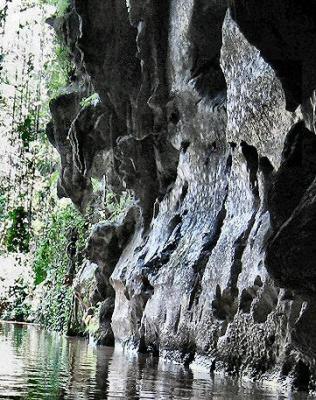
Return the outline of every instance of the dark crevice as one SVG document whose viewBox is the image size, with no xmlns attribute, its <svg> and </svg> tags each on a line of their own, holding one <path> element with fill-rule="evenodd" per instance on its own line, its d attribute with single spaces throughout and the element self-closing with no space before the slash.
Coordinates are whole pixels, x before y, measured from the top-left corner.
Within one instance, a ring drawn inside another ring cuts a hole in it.
<svg viewBox="0 0 316 400">
<path fill-rule="evenodd" d="M 183 141 L 181 144 L 181 151 L 185 154 L 187 151 L 190 145 L 190 142 L 188 141 Z"/>
<path fill-rule="evenodd" d="M 170 222 L 168 228 L 169 234 L 169 238 L 167 241 L 165 246 L 161 252 L 143 265 L 145 270 L 147 271 L 149 275 L 154 275 L 165 265 L 169 262 L 172 255 L 177 248 L 179 244 L 181 237 L 182 217 L 178 213 Z"/>
<path fill-rule="evenodd" d="M 202 273 L 203 275 L 207 263 L 220 237 L 221 232 L 227 212 L 226 207 L 227 193 L 223 200 L 221 208 L 218 214 L 215 222 L 213 231 L 205 235 L 203 239 L 203 243 L 200 255 L 193 265 L 193 269 L 195 273 Z"/>
<path fill-rule="evenodd" d="M 227 87 L 224 76 L 220 66 L 220 52 L 222 44 L 222 26 L 227 8 L 226 2 L 222 2 L 205 0 L 195 0 L 194 5 L 193 12 L 189 32 L 189 37 L 192 43 L 192 57 L 191 78 L 194 82 L 195 88 L 202 97 L 214 98 Z M 209 39 L 211 34 L 212 40 Z"/>
<path fill-rule="evenodd" d="M 316 175 L 316 136 L 305 127 L 304 122 L 299 122 L 290 130 L 286 138 L 282 155 L 282 162 L 280 167 L 273 178 L 271 188 L 268 194 L 268 205 L 271 215 L 273 227 L 277 228 L 288 219 L 300 201 L 309 185 L 312 183 Z"/>
<path fill-rule="evenodd" d="M 272 286 L 265 286 L 262 290 L 259 296 L 259 299 L 254 303 L 252 315 L 253 315 L 254 322 L 258 323 L 262 323 L 266 322 L 269 315 L 275 308 L 277 304 L 278 298 L 278 293 L 277 289 Z"/>
<path fill-rule="evenodd" d="M 164 136 L 159 136 L 154 138 L 154 147 L 156 163 L 157 174 L 159 185 L 159 195 L 163 196 L 174 187 L 174 183 L 177 177 L 177 170 L 179 159 L 179 151 L 174 148 L 166 139 Z"/>
<path fill-rule="evenodd" d="M 303 361 L 299 360 L 295 367 L 294 374 L 293 387 L 301 391 L 308 391 L 311 376 L 311 372 L 309 366 L 305 363 Z"/>
<path fill-rule="evenodd" d="M 270 161 L 267 157 L 260 157 L 259 162 L 259 169 L 261 170 L 265 177 L 270 177 L 270 176 L 274 170 L 274 169 Z"/>
<path fill-rule="evenodd" d="M 181 230 L 182 218 L 180 214 L 176 214 L 170 221 L 168 225 L 168 229 L 169 237 L 170 239 L 170 237 L 177 227 L 177 232 L 180 228 Z"/>
<path fill-rule="evenodd" d="M 258 208 L 258 201 L 255 204 L 255 209 L 249 221 L 246 229 L 237 239 L 234 244 L 234 253 L 232 259 L 230 278 L 227 287 L 222 291 L 218 284 L 216 291 L 215 298 L 212 303 L 213 315 L 220 320 L 226 320 L 231 321 L 238 310 L 237 299 L 239 292 L 237 285 L 239 275 L 242 270 L 242 258 L 247 245 L 250 233 L 254 225 L 256 217 L 256 213 Z M 245 292 L 241 294 L 245 303 L 244 307 L 247 311 L 250 299 L 249 296 L 250 292 Z M 255 156 L 253 160 L 249 155 L 247 159 L 252 161 L 256 167 L 257 165 Z M 250 155 L 255 155 L 256 153 L 251 150 Z M 257 172 L 257 168 L 253 169 Z"/>
<path fill-rule="evenodd" d="M 293 368 L 293 361 L 291 360 L 286 360 L 282 366 L 281 373 L 281 375 L 285 377 L 289 376 Z"/>
<path fill-rule="evenodd" d="M 249 236 L 255 222 L 256 212 L 254 212 L 251 218 L 248 223 L 246 230 L 238 237 L 234 244 L 234 250 L 235 248 L 234 254 L 232 260 L 231 272 L 231 276 L 229 282 L 229 286 L 232 292 L 232 296 L 237 290 L 237 285 L 238 277 L 242 269 L 242 259 L 245 249 L 247 245 Z"/>
<path fill-rule="evenodd" d="M 244 313 L 250 313 L 251 307 L 253 301 L 257 295 L 258 291 L 262 286 L 263 284 L 260 276 L 257 276 L 254 282 L 254 285 L 246 289 L 243 289 L 240 299 L 239 309 Z"/>
<path fill-rule="evenodd" d="M 225 174 L 229 175 L 231 171 L 233 159 L 232 160 L 232 155 L 229 155 L 226 161 L 225 172 Z"/>
<path fill-rule="evenodd" d="M 257 175 L 259 164 L 258 155 L 257 151 L 255 147 L 247 144 L 244 140 L 241 144 L 242 152 L 246 160 L 247 166 L 248 172 L 249 170 L 250 179 L 250 183 L 252 191 L 255 197 L 259 196 Z"/>
<path fill-rule="evenodd" d="M 152 296 L 154 292 L 154 288 L 150 283 L 147 276 L 142 276 L 142 282 L 143 288 L 142 292 L 150 294 L 149 295 L 150 298 Z"/>
<path fill-rule="evenodd" d="M 166 105 L 167 120 L 169 124 L 176 125 L 177 125 L 181 118 L 180 112 L 175 97 L 171 95 L 170 98 L 170 99 Z M 172 125 L 171 128 L 172 130 Z"/>
<path fill-rule="evenodd" d="M 304 295 L 316 292 L 315 267 L 314 263 L 315 257 L 315 194 L 316 188 L 315 184 L 316 168 L 316 136 L 304 126 L 302 121 L 293 126 L 286 138 L 282 155 L 282 160 L 280 168 L 273 176 L 268 196 L 268 208 L 270 212 L 272 228 L 268 243 L 266 255 L 266 265 L 268 271 L 280 287 L 289 289 Z"/>
<path fill-rule="evenodd" d="M 184 200 L 187 195 L 188 191 L 188 182 L 186 182 L 188 181 L 184 182 L 182 189 L 180 198 L 180 202 L 183 203 Z"/>
<path fill-rule="evenodd" d="M 210 372 L 213 373 L 216 369 L 216 360 L 213 360 L 210 367 Z"/>
<path fill-rule="evenodd" d="M 170 113 L 168 120 L 170 122 L 174 124 L 174 125 L 178 124 L 178 123 L 180 119 L 179 111 L 178 110 L 174 110 L 174 111 Z"/>
<path fill-rule="evenodd" d="M 229 142 L 230 148 L 231 146 L 232 151 L 236 151 L 235 150 L 237 146 L 238 145 L 234 142 Z"/>
<path fill-rule="evenodd" d="M 255 241 L 258 235 L 258 233 L 261 227 L 262 223 L 262 219 L 260 219 L 252 235 L 252 238 L 250 240 L 250 245 L 251 249 L 253 248 Z"/>
<path fill-rule="evenodd" d="M 178 331 L 180 321 L 181 313 L 181 305 L 180 307 L 176 317 L 174 327 L 174 333 L 177 333 Z"/>
<path fill-rule="evenodd" d="M 256 294 L 256 293 L 253 292 L 251 288 L 247 288 L 249 289 L 243 289 L 240 299 L 240 303 L 239 307 L 242 312 L 245 313 L 249 313 L 250 311 L 252 302 Z"/>
<path fill-rule="evenodd" d="M 212 308 L 214 317 L 220 320 L 226 320 L 231 321 L 235 315 L 238 309 L 236 301 L 238 294 L 238 290 L 237 286 L 224 288 L 222 292 L 219 285 L 217 285 L 215 297 L 212 303 Z"/>
<path fill-rule="evenodd" d="M 221 208 L 218 214 L 215 222 L 213 231 L 205 235 L 203 239 L 203 243 L 201 251 L 199 256 L 197 260 L 193 263 L 193 268 L 195 275 L 195 279 L 192 290 L 190 294 L 189 304 L 188 308 L 190 311 L 194 303 L 198 301 L 202 289 L 201 285 L 206 266 L 210 258 L 213 251 L 216 246 L 221 234 L 222 229 L 227 212 L 226 207 L 226 202 L 228 194 L 228 187 L 226 187 L 226 194 L 223 200 Z"/>
<path fill-rule="evenodd" d="M 222 291 L 218 284 L 216 287 L 215 297 L 212 303 L 212 308 L 214 317 L 218 319 L 223 321 L 227 320 L 231 320 L 235 314 L 237 310 L 234 301 L 233 297 L 230 290 L 226 288 Z"/>
<path fill-rule="evenodd" d="M 259 287 L 262 287 L 263 285 L 263 283 L 261 278 L 259 275 L 255 278 L 254 285 L 255 285 Z"/>
</svg>

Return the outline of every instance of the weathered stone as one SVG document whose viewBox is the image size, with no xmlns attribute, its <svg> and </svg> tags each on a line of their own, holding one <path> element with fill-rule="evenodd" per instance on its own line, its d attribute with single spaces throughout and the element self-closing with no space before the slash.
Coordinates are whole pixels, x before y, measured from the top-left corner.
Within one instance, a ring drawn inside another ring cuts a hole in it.
<svg viewBox="0 0 316 400">
<path fill-rule="evenodd" d="M 63 168 L 59 186 L 77 205 L 84 206 L 90 197 L 90 177 L 104 177 L 108 187 L 119 193 L 125 187 L 135 195 L 135 205 L 120 224 L 97 225 L 93 229 L 87 248 L 87 258 L 97 265 L 95 290 L 91 302 L 102 302 L 100 317 L 100 339 L 103 343 L 120 342 L 126 346 L 154 353 L 181 363 L 203 365 L 213 371 L 224 371 L 264 379 L 289 382 L 300 389 L 313 388 L 316 342 L 313 332 L 315 281 L 315 168 L 315 57 L 316 19 L 311 1 L 282 3 L 275 1 L 232 1 L 229 9 L 223 0 L 171 0 L 161 5 L 154 1 L 125 0 L 93 1 L 75 0 L 71 8 L 80 20 L 80 30 L 67 39 L 84 82 L 91 79 L 94 90 L 101 96 L 102 104 L 81 110 L 75 94 L 66 95 L 52 104 L 54 127 L 48 131 L 52 142 L 61 154 Z M 78 63 L 75 48 L 80 49 L 83 58 Z"/>
</svg>

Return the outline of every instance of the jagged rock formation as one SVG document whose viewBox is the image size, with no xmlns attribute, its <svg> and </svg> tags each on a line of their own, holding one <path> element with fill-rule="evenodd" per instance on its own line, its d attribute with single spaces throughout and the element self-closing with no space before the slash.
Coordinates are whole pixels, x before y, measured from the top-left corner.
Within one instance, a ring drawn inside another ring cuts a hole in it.
<svg viewBox="0 0 316 400">
<path fill-rule="evenodd" d="M 315 293 L 315 191 L 316 155 L 314 91 L 316 87 L 316 21 L 315 6 L 311 0 L 282 2 L 273 0 L 255 1 L 232 0 L 229 6 L 222 0 L 170 0 L 165 2 L 130 0 L 74 0 L 68 14 L 54 24 L 71 49 L 77 67 L 69 93 L 52 102 L 53 123 L 49 129 L 49 136 L 61 155 L 63 169 L 59 186 L 60 194 L 69 197 L 83 209 L 91 196 L 91 178 L 105 176 L 107 187 L 119 193 L 126 188 L 135 194 L 135 208 L 122 226 L 96 226 L 90 238 L 88 256 L 97 266 L 98 298 L 109 303 L 104 312 L 107 329 L 110 319 L 115 340 L 129 347 L 151 352 L 179 362 L 201 364 L 214 371 L 222 370 L 250 376 L 286 381 L 301 389 L 312 389 L 315 381 L 316 350 L 314 297 Z M 80 100 L 91 86 L 102 99 L 99 105 L 80 110 Z M 109 298 L 116 298 L 113 315 Z"/>
</svg>

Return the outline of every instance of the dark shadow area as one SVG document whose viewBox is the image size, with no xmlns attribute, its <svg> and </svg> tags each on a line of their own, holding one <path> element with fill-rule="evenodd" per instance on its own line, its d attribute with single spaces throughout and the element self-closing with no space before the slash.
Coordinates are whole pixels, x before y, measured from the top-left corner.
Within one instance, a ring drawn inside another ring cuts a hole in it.
<svg viewBox="0 0 316 400">
<path fill-rule="evenodd" d="M 281 82 L 285 93 L 288 110 L 293 111 L 301 104 L 310 97 L 316 85 L 316 3 L 312 0 L 289 0 L 285 1 L 281 0 L 230 0 L 232 16 L 249 42 L 259 49 L 263 58 L 272 66 Z"/>
</svg>

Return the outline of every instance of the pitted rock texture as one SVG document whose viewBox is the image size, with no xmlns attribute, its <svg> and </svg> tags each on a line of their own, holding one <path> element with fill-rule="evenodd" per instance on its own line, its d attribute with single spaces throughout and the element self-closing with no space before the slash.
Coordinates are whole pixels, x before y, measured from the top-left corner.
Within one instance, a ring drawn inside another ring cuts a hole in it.
<svg viewBox="0 0 316 400">
<path fill-rule="evenodd" d="M 87 258 L 97 265 L 95 301 L 106 302 L 102 322 L 109 333 L 109 322 L 116 341 L 128 347 L 153 353 L 182 363 L 203 365 L 213 371 L 223 371 L 287 383 L 301 389 L 313 389 L 315 382 L 315 252 L 315 176 L 316 172 L 315 101 L 316 62 L 315 57 L 316 15 L 311 1 L 256 1 L 233 0 L 228 8 L 225 0 L 170 0 L 161 5 L 157 1 L 121 0 L 74 0 L 62 26 L 77 26 L 77 31 L 62 29 L 73 55 L 80 93 L 66 95 L 52 103 L 53 123 L 47 133 L 63 159 L 59 190 L 83 208 L 91 197 L 91 177 L 104 178 L 107 188 L 118 193 L 127 189 L 134 195 L 135 204 L 121 225 L 99 225 L 94 228 L 88 246 Z M 76 99 L 89 85 L 100 95 L 101 104 L 81 111 Z M 115 298 L 114 312 L 111 305 Z"/>
</svg>

